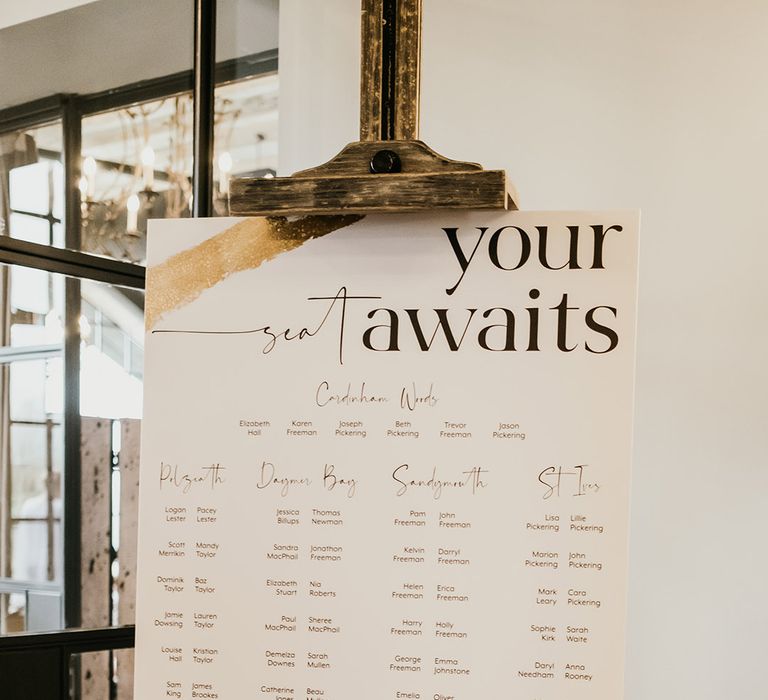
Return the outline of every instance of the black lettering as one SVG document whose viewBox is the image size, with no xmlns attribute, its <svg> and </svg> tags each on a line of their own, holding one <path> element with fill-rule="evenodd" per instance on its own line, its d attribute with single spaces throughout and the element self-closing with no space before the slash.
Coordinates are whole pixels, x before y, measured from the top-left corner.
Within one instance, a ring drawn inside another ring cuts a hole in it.
<svg viewBox="0 0 768 700">
<path fill-rule="evenodd" d="M 505 323 L 490 325 L 482 329 L 478 336 L 478 342 L 481 347 L 487 350 L 494 351 L 514 351 L 515 319 L 514 313 L 510 310 L 505 308 L 494 308 L 486 310 L 482 315 L 485 319 L 489 318 L 490 314 L 495 311 L 500 311 L 504 313 L 505 317 Z M 488 340 L 488 335 L 491 330 L 497 328 L 502 328 L 506 329 L 504 346 L 501 348 L 490 347 Z"/>
<path fill-rule="evenodd" d="M 585 343 L 585 348 L 590 352 L 596 354 L 604 354 L 613 350 L 617 347 L 619 340 L 618 334 L 612 329 L 598 322 L 594 318 L 595 312 L 600 309 L 606 309 L 613 313 L 614 317 L 617 317 L 617 309 L 613 307 L 603 306 L 598 306 L 588 311 L 585 318 L 586 324 L 590 329 L 608 338 L 609 342 L 608 348 L 604 350 L 595 350 L 591 348 L 588 342 Z"/>
<path fill-rule="evenodd" d="M 455 292 L 462 280 L 487 230 L 487 227 L 478 227 L 480 235 L 469 257 L 465 256 L 458 239 L 458 228 L 442 228 L 447 236 L 456 257 L 462 270 L 461 275 L 455 285 L 451 288 L 446 289 L 446 294 L 451 295 Z"/>
<path fill-rule="evenodd" d="M 576 349 L 577 346 L 567 347 L 567 315 L 569 310 L 578 310 L 578 307 L 571 307 L 567 306 L 568 299 L 568 295 L 564 293 L 561 302 L 550 310 L 557 311 L 557 343 L 558 349 L 564 352 L 570 352 Z"/>
<path fill-rule="evenodd" d="M 535 307 L 528 307 L 527 309 L 530 318 L 528 351 L 539 351 L 538 340 L 539 309 Z M 540 290 L 533 288 L 529 293 L 530 299 L 537 299 L 540 295 Z"/>
<path fill-rule="evenodd" d="M 370 327 L 363 333 L 363 343 L 365 347 L 371 350 L 383 352 L 399 351 L 398 343 L 399 325 L 399 319 L 397 313 L 393 310 L 384 308 L 380 308 L 372 311 L 367 314 L 368 319 L 372 319 L 374 315 L 380 311 L 385 312 L 389 314 L 389 324 L 383 324 Z M 372 337 L 373 331 L 382 328 L 389 329 L 389 343 L 386 348 L 374 347 Z"/>
<path fill-rule="evenodd" d="M 406 309 L 405 311 L 408 315 L 421 350 L 424 351 L 429 351 L 439 331 L 441 328 L 451 351 L 457 351 L 463 341 L 472 319 L 478 309 L 467 309 L 469 316 L 463 332 L 457 343 L 447 317 L 448 309 L 433 309 L 438 317 L 438 323 L 428 343 L 420 324 L 418 317 L 418 309 Z"/>
<path fill-rule="evenodd" d="M 493 264 L 501 270 L 510 271 L 518 269 L 526 263 L 531 253 L 531 242 L 529 237 L 523 229 L 515 226 L 504 226 L 496 231 L 492 236 L 489 243 L 489 256 Z M 508 229 L 515 229 L 520 235 L 521 250 L 519 259 L 517 263 L 514 267 L 506 267 L 501 264 L 499 256 L 499 244 L 502 232 Z"/>
<path fill-rule="evenodd" d="M 558 267 L 552 267 L 548 262 L 547 254 L 548 240 L 548 226 L 537 226 L 536 228 L 539 233 L 539 247 L 538 254 L 541 265 L 547 269 L 552 270 L 560 270 L 569 267 L 569 269 L 580 269 L 578 262 L 578 238 L 579 226 L 568 226 L 570 240 L 568 260 L 562 265 Z"/>
<path fill-rule="evenodd" d="M 623 226 L 617 225 L 609 226 L 605 231 L 602 225 L 593 225 L 592 228 L 594 232 L 594 252 L 592 269 L 604 269 L 603 260 L 603 248 L 605 236 L 611 231 L 623 232 Z"/>
</svg>

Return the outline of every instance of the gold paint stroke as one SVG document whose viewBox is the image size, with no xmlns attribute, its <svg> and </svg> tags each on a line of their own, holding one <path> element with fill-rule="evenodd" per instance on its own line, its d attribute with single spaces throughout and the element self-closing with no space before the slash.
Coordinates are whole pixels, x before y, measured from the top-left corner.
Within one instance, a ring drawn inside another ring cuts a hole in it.
<svg viewBox="0 0 768 700">
<path fill-rule="evenodd" d="M 190 303 L 202 293 L 236 272 L 257 268 L 264 263 L 313 239 L 321 237 L 361 220 L 363 216 L 347 215 L 343 216 L 310 216 L 295 220 L 279 217 L 244 219 L 221 233 L 188 250 L 182 251 L 160 264 L 149 268 L 147 272 L 147 294 L 145 314 L 146 329 L 150 330 L 167 313 Z"/>
</svg>

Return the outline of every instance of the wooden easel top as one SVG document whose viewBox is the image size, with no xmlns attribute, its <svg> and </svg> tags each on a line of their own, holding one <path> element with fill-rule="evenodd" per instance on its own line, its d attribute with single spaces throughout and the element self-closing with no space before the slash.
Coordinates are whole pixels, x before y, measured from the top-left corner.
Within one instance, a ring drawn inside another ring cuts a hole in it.
<svg viewBox="0 0 768 700">
<path fill-rule="evenodd" d="M 260 216 L 322 214 L 357 214 L 416 211 L 435 209 L 517 209 L 516 197 L 510 193 L 503 170 L 485 171 L 479 164 L 451 160 L 439 155 L 418 139 L 419 114 L 422 0 L 362 0 L 361 98 L 360 103 L 360 140 L 349 144 L 328 163 L 282 178 L 238 178 L 231 183 L 230 214 L 242 216 Z"/>
</svg>

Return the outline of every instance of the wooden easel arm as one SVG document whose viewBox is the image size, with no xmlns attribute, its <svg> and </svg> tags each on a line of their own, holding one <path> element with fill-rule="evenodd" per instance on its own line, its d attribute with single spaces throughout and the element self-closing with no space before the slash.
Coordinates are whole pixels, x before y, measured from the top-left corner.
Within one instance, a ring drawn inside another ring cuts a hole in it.
<svg viewBox="0 0 768 700">
<path fill-rule="evenodd" d="M 361 26 L 362 30 L 360 127 L 360 141 L 347 145 L 336 157 L 322 165 L 298 172 L 287 178 L 242 178 L 233 180 L 230 187 L 230 212 L 235 215 L 271 215 L 400 212 L 447 208 L 470 209 L 517 209 L 516 196 L 510 193 L 504 171 L 484 171 L 479 164 L 452 160 L 439 155 L 418 139 L 422 8 L 422 0 L 362 0 Z"/>
</svg>

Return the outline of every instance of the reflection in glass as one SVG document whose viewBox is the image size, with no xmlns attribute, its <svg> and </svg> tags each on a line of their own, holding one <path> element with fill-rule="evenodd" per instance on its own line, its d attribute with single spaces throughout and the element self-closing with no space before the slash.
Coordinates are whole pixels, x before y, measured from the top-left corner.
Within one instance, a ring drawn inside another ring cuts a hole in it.
<svg viewBox="0 0 768 700">
<path fill-rule="evenodd" d="M 192 159 L 192 100 L 188 93 L 86 117 L 82 123 L 83 174 L 80 182 L 83 250 L 140 263 L 145 259 L 146 220 L 152 218 L 176 218 L 189 216 L 190 210 Z"/>
<path fill-rule="evenodd" d="M 13 579 L 18 586 L 0 599 L 0 631 L 37 629 L 48 624 L 47 604 L 53 600 L 51 610 L 58 611 L 63 574 L 61 477 L 63 465 L 62 411 L 63 405 L 63 331 L 64 279 L 40 270 L 2 266 L 0 270 L 0 317 L 4 320 L 0 330 L 0 446 L 0 531 L 6 533 L 0 545 L 0 578 Z M 44 208 L 42 200 L 36 202 L 18 185 L 25 180 L 13 178 L 11 205 L 21 202 L 38 212 Z M 52 219 L 29 216 L 31 222 L 48 232 L 52 231 Z M 12 227 L 17 225 L 17 216 L 28 216 L 15 213 L 11 217 Z M 46 240 L 35 242 L 51 243 L 46 233 Z"/>
<path fill-rule="evenodd" d="M 81 414 L 104 418 L 140 418 L 142 411 L 143 342 L 144 333 L 143 314 L 144 303 L 143 293 L 132 290 L 84 281 L 82 283 L 81 326 Z"/>
<path fill-rule="evenodd" d="M 83 250 L 143 264 L 146 256 L 146 228 L 148 219 L 188 217 L 192 203 L 192 101 L 189 93 L 84 117 L 82 124 L 82 176 L 80 182 Z M 273 177 L 277 166 L 277 75 L 271 74 L 241 80 L 217 87 L 215 105 L 214 210 L 217 215 L 228 215 L 229 181 L 236 176 Z"/>
<path fill-rule="evenodd" d="M 216 120 L 214 154 L 214 212 L 218 215 L 227 215 L 230 182 L 233 177 L 274 177 L 277 169 L 278 109 L 278 75 L 272 74 L 234 82 L 216 88 Z"/>
<path fill-rule="evenodd" d="M 50 245 L 55 243 L 54 226 L 60 225 L 63 214 L 63 169 L 61 161 L 62 147 L 62 131 L 60 121 L 29 130 L 0 134 L 0 221 L 0 233 L 31 242 Z"/>
<path fill-rule="evenodd" d="M 92 698 L 100 700 L 112 697 L 121 700 L 130 700 L 134 699 L 133 688 L 133 650 L 124 650 L 91 652 L 80 654 L 73 654 L 70 658 L 70 673 L 72 677 L 79 677 L 79 698 Z M 175 690 L 166 690 L 164 697 L 178 697 Z"/>
<path fill-rule="evenodd" d="M 0 578 L 13 583 L 12 590 L 0 580 L 0 633 L 44 628 L 32 626 L 51 624 L 48 612 L 58 610 L 58 602 L 46 607 L 52 595 L 59 602 L 63 576 L 62 507 L 64 371 L 63 361 L 64 277 L 29 268 L 0 266 L 0 317 L 6 320 L 0 327 L 0 459 L 0 529 L 6 535 L 0 539 Z M 80 385 L 81 415 L 95 417 L 111 435 L 113 420 L 141 417 L 143 366 L 143 292 L 82 280 L 80 325 L 81 339 Z M 119 495 L 120 481 L 111 482 L 120 444 L 106 439 L 106 451 L 90 458 L 105 480 L 105 489 Z M 116 518 L 113 526 L 119 525 L 119 510 L 108 514 L 99 526 L 109 531 L 109 518 Z M 117 536 L 109 556 L 117 557 Z"/>
</svg>

